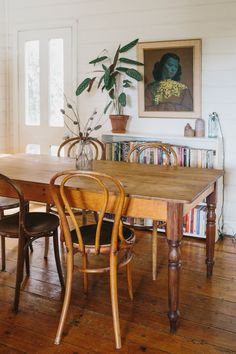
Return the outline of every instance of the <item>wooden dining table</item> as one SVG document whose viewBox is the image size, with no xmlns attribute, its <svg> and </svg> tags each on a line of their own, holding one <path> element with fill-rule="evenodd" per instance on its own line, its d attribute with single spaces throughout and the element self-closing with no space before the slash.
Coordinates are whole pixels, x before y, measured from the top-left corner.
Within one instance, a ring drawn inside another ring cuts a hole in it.
<svg viewBox="0 0 236 354">
<path fill-rule="evenodd" d="M 168 298 L 170 329 L 171 333 L 175 333 L 180 315 L 179 310 L 180 277 L 181 261 L 180 247 L 183 234 L 183 216 L 202 201 L 206 199 L 208 211 L 207 215 L 206 238 L 206 276 L 211 278 L 213 270 L 216 227 L 215 223 L 216 219 L 215 211 L 216 205 L 216 183 L 223 175 L 223 170 L 164 166 L 98 160 L 93 162 L 93 171 L 105 173 L 114 176 L 120 180 L 125 188 L 126 198 L 123 215 L 133 217 L 167 221 L 167 240 L 169 248 L 168 255 Z M 0 173 L 4 174 L 17 182 L 21 188 L 26 200 L 49 203 L 53 203 L 50 192 L 49 183 L 51 178 L 56 172 L 75 169 L 75 160 L 70 158 L 56 157 L 45 155 L 14 154 L 0 158 Z M 86 186 L 79 190 L 75 187 L 70 190 L 82 209 L 90 209 L 92 201 L 99 197 L 99 193 Z M 12 196 L 12 191 L 0 183 L 0 196 Z M 112 212 L 113 206 L 112 201 L 108 207 L 108 212 Z"/>
</svg>

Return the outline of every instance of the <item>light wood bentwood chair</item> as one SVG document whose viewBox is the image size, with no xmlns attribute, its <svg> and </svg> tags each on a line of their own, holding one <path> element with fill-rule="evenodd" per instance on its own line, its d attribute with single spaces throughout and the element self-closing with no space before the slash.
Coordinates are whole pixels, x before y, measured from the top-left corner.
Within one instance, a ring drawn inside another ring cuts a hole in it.
<svg viewBox="0 0 236 354">
<path fill-rule="evenodd" d="M 18 311 L 20 296 L 20 288 L 23 280 L 24 264 L 25 262 L 27 276 L 30 276 L 29 258 L 29 254 L 28 250 L 33 241 L 42 237 L 53 237 L 55 259 L 60 282 L 62 287 L 64 287 L 64 281 L 60 261 L 58 245 L 58 234 L 57 232 L 59 224 L 59 218 L 55 215 L 44 212 L 28 212 L 26 208 L 26 203 L 22 191 L 16 183 L 4 175 L 0 174 L 0 182 L 11 192 L 13 197 L 17 199 L 17 205 L 19 205 L 19 212 L 6 216 L 0 220 L 0 237 L 18 238 L 18 252 L 17 261 L 16 280 L 15 295 L 13 309 L 16 313 Z"/>
<path fill-rule="evenodd" d="M 72 137 L 74 138 L 69 138 L 63 141 L 60 145 L 57 152 L 57 156 L 60 157 L 64 155 L 64 156 L 71 157 L 76 157 L 76 145 L 81 141 L 81 137 Z M 87 143 L 91 145 L 93 152 L 93 156 L 94 160 L 103 159 L 105 158 L 105 149 L 104 145 L 101 141 L 96 138 L 87 138 Z"/>
<path fill-rule="evenodd" d="M 61 143 L 58 149 L 57 153 L 57 157 L 61 157 L 64 156 L 72 158 L 76 158 L 76 147 L 79 142 L 81 142 L 81 138 L 79 137 L 73 137 L 67 139 Z M 89 138 L 87 141 L 90 146 L 92 147 L 93 155 L 94 160 L 103 159 L 105 158 L 105 148 L 103 143 L 97 139 L 95 138 Z M 82 214 L 82 218 L 84 226 L 87 222 L 87 211 L 85 210 L 77 209 L 77 214 L 80 215 Z M 47 204 L 46 207 L 46 211 L 49 213 L 57 213 L 57 211 L 54 206 L 53 204 Z M 45 239 L 45 243 L 44 258 L 47 258 L 49 247 L 49 239 Z M 63 232 L 60 233 L 60 234 L 60 238 L 63 242 L 64 240 Z M 95 212 L 94 214 L 95 220 L 97 220 L 97 216 Z"/>
<path fill-rule="evenodd" d="M 166 165 L 177 166 L 177 157 L 176 153 L 172 147 L 168 144 L 156 143 L 150 143 L 146 142 L 148 143 L 143 143 L 135 145 L 129 152 L 127 156 L 127 161 L 132 162 L 141 163 L 140 158 L 145 151 L 149 150 L 149 154 L 151 150 L 155 156 L 156 161 L 151 162 Z M 163 228 L 166 223 L 160 220 L 153 220 L 152 225 L 153 234 L 152 235 L 152 272 L 153 280 L 156 280 L 157 268 L 157 229 L 159 224 Z M 134 222 L 132 219 L 132 224 Z M 149 159 L 150 161 L 150 154 Z"/>
<path fill-rule="evenodd" d="M 67 251 L 67 271 L 65 295 L 59 325 L 56 336 L 55 345 L 60 343 L 71 297 L 73 269 L 84 274 L 84 290 L 86 294 L 88 290 L 88 273 L 110 272 L 110 288 L 113 320 L 116 348 L 121 348 L 121 343 L 118 304 L 117 285 L 117 269 L 126 265 L 129 297 L 133 300 L 131 270 L 130 261 L 132 260 L 133 254 L 132 250 L 135 239 L 133 231 L 128 228 L 123 226 L 121 222 L 121 217 L 125 199 L 125 193 L 121 183 L 116 178 L 100 173 L 81 171 L 66 171 L 56 174 L 51 180 L 50 185 L 51 192 L 61 220 L 61 225 L 63 229 Z M 74 214 L 74 208 L 83 206 L 83 196 L 82 187 L 90 191 L 96 190 L 96 196 L 92 196 L 86 200 L 91 209 L 98 211 L 98 223 L 80 226 Z M 89 266 L 88 259 L 89 255 L 96 256 L 103 255 L 107 263 L 103 266 L 99 263 L 96 268 Z M 111 206 L 115 215 L 114 222 L 104 221 L 104 215 L 107 210 L 110 211 Z M 82 255 L 82 263 L 81 267 L 74 266 L 74 256 L 76 252 Z M 74 228 L 71 232 L 65 212 L 69 213 Z M 72 197 L 70 189 L 68 185 L 76 186 L 76 195 Z"/>
</svg>

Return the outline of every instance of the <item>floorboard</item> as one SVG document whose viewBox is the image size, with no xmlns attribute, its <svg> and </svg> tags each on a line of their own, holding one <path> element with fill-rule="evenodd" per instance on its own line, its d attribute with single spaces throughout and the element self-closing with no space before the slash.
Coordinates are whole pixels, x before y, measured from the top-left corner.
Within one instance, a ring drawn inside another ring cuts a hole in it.
<svg viewBox="0 0 236 354">
<path fill-rule="evenodd" d="M 226 238 L 216 244 L 216 260 L 213 277 L 210 281 L 205 275 L 205 244 L 203 240 L 184 239 L 182 243 L 182 262 L 180 308 L 181 312 L 181 321 L 176 335 L 169 335 L 169 324 L 166 314 L 168 309 L 167 296 L 167 259 L 168 247 L 164 236 L 159 234 L 158 245 L 158 274 L 157 281 L 152 281 L 151 270 L 151 232 L 138 230 L 133 269 L 134 301 L 129 301 L 125 272 L 120 270 L 118 280 L 119 305 L 121 325 L 122 348 L 118 353 L 147 353 L 151 354 L 166 353 L 180 354 L 200 353 L 236 353 L 236 245 L 231 238 Z M 93 275 L 89 276 L 89 292 L 87 296 L 83 292 L 82 274 L 76 274 L 74 278 L 72 298 L 62 343 L 58 346 L 53 344 L 59 318 L 63 296 L 56 271 L 51 243 L 47 262 L 43 259 L 44 239 L 34 242 L 34 252 L 30 255 L 31 275 L 24 282 L 21 293 L 20 310 L 16 316 L 11 310 L 14 294 L 17 248 L 17 240 L 7 240 L 7 266 L 5 272 L 0 272 L 0 353 L 12 354 L 33 353 L 83 353 L 98 354 L 117 353 L 114 347 L 113 329 L 109 293 L 109 274 Z M 65 263 L 65 249 L 61 246 L 61 257 Z"/>
</svg>

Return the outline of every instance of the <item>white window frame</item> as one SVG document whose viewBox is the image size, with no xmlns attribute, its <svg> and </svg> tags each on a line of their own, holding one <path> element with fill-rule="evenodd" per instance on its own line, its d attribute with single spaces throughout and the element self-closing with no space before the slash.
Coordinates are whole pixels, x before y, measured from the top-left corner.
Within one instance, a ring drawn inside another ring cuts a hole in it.
<svg viewBox="0 0 236 354">
<path fill-rule="evenodd" d="M 11 101 L 10 103 L 12 107 L 12 112 L 11 114 L 12 118 L 10 121 L 11 133 L 12 141 L 11 145 L 13 154 L 19 152 L 19 135 L 20 113 L 19 106 L 20 108 L 19 95 L 19 64 L 18 60 L 19 44 L 19 33 L 23 31 L 51 30 L 56 29 L 70 28 L 72 35 L 71 43 L 72 47 L 71 49 L 72 55 L 72 86 L 70 94 L 72 98 L 73 96 L 78 82 L 77 77 L 77 69 L 78 65 L 77 60 L 77 41 L 78 21 L 72 20 L 66 20 L 58 22 L 37 24 L 29 24 L 17 26 L 13 30 L 13 37 L 12 56 L 13 60 L 12 65 L 12 75 L 11 79 L 12 95 Z"/>
</svg>

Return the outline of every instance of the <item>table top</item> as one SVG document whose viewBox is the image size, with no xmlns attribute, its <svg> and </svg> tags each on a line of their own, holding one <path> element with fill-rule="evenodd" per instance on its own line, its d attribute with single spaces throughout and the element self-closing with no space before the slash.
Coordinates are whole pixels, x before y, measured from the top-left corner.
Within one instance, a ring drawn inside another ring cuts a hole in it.
<svg viewBox="0 0 236 354">
<path fill-rule="evenodd" d="M 93 171 L 100 172 L 115 176 L 123 183 L 126 192 L 129 197 L 136 197 L 146 199 L 154 199 L 184 203 L 192 203 L 196 199 L 211 186 L 223 175 L 223 170 L 182 167 L 176 167 L 151 165 L 111 161 L 98 160 L 93 162 Z M 51 177 L 57 172 L 65 170 L 75 169 L 75 160 L 70 158 L 60 157 L 54 157 L 47 155 L 15 154 L 0 158 L 0 172 L 15 180 L 37 183 L 48 185 Z"/>
</svg>

